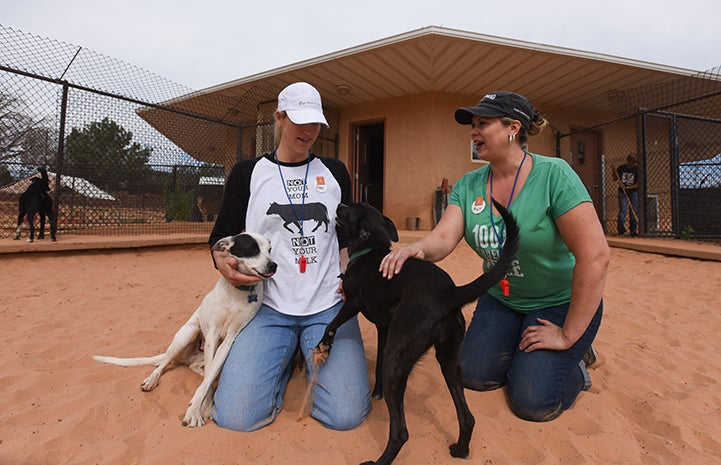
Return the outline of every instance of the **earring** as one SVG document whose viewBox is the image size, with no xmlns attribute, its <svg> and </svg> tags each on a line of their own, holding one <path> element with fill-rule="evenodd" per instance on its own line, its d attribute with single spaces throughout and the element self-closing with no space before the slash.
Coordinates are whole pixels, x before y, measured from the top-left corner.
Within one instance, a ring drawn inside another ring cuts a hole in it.
<svg viewBox="0 0 721 465">
<path fill-rule="evenodd" d="M 512 143 L 515 139 L 515 134 L 509 134 L 508 139 L 509 139 L 509 143 Z"/>
</svg>

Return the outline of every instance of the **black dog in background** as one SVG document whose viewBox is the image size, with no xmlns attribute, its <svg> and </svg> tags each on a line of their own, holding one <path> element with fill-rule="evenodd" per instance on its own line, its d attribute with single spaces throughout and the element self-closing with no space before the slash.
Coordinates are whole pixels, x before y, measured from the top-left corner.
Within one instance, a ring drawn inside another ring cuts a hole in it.
<svg viewBox="0 0 721 465">
<path fill-rule="evenodd" d="M 376 369 L 376 382 L 373 392 L 375 398 L 385 397 L 390 419 L 389 439 L 383 455 L 374 464 L 387 465 L 395 458 L 408 437 L 404 413 L 404 395 L 408 378 L 413 367 L 422 355 L 433 346 L 455 406 L 459 424 L 458 442 L 450 446 L 450 454 L 454 457 L 468 457 L 469 443 L 475 421 L 467 405 L 461 380 L 460 351 L 465 331 L 465 321 L 461 310 L 463 305 L 476 299 L 501 280 L 510 268 L 519 244 L 517 223 L 499 202 L 493 202 L 506 224 L 507 237 L 503 250 L 496 264 L 487 272 L 468 284 L 457 287 L 447 273 L 431 262 L 413 258 L 406 261 L 399 274 L 389 280 L 384 278 L 379 271 L 380 262 L 390 250 L 391 242 L 399 239 L 393 222 L 369 204 L 340 205 L 337 210 L 337 224 L 348 232 L 350 260 L 346 271 L 342 276 L 345 301 L 339 313 L 328 325 L 322 339 L 314 350 L 314 362 L 319 365 L 327 359 L 338 327 L 360 311 L 369 320 L 376 325 L 378 332 L 378 351 Z"/>
<path fill-rule="evenodd" d="M 56 241 L 56 234 L 57 224 L 53 215 L 53 203 L 49 193 L 49 179 L 47 174 L 47 170 L 43 167 L 39 167 L 37 171 L 41 174 L 41 178 L 35 177 L 31 179 L 31 183 L 28 187 L 21 195 L 19 199 L 19 209 L 16 234 L 13 240 L 19 240 L 20 238 L 23 219 L 26 218 L 29 225 L 30 234 L 27 242 L 33 242 L 35 235 L 35 226 L 34 222 L 36 213 L 40 218 L 40 227 L 38 235 L 38 239 L 44 239 L 45 222 L 47 217 L 50 223 L 50 233 L 52 242 Z"/>
</svg>

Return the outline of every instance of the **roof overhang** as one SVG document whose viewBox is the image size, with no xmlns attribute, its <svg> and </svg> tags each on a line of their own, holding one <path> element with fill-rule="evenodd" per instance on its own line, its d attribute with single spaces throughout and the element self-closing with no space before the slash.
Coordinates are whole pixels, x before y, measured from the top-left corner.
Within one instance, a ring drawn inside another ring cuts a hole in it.
<svg viewBox="0 0 721 465">
<path fill-rule="evenodd" d="M 585 111 L 604 110 L 604 105 L 630 89 L 671 83 L 681 79 L 694 80 L 705 78 L 697 71 L 607 55 L 432 26 L 412 31 L 220 84 L 182 97 L 170 104 L 175 108 L 202 113 L 236 125 L 257 124 L 259 104 L 273 102 L 281 89 L 292 82 L 305 81 L 312 83 L 322 95 L 324 107 L 340 111 L 347 106 L 431 92 L 438 92 L 467 95 L 472 101 L 490 90 L 509 90 L 525 95 L 547 116 L 562 108 L 579 108 Z M 147 113 L 144 118 L 191 154 L 197 157 L 182 140 L 184 131 L 170 135 L 162 118 L 154 118 Z"/>
</svg>

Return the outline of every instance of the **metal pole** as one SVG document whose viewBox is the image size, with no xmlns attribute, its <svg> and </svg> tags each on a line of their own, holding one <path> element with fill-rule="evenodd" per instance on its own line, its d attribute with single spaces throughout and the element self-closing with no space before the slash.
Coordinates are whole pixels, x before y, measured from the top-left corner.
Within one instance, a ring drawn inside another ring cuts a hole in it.
<svg viewBox="0 0 721 465">
<path fill-rule="evenodd" d="M 243 130 L 243 126 L 238 124 L 237 129 L 236 152 L 236 161 L 240 161 L 242 158 L 242 144 L 243 138 L 242 134 Z M 229 170 L 227 170 L 228 167 L 225 168 L 229 173 Z M 253 156 L 255 155 L 254 153 Z"/>
<path fill-rule="evenodd" d="M 58 221 L 58 217 L 60 198 L 61 179 L 64 168 L 64 144 L 66 120 L 68 96 L 69 87 L 67 82 L 63 82 L 63 89 L 61 103 L 61 107 L 59 127 L 58 146 L 56 160 L 57 165 L 56 169 L 55 186 L 53 209 L 53 216 L 56 222 Z"/>
<path fill-rule="evenodd" d="M 604 232 L 608 233 L 607 222 L 607 205 L 606 194 L 607 190 L 606 185 L 606 175 L 605 177 L 606 169 L 606 158 L 605 153 L 601 153 L 600 163 L 601 163 L 600 171 L 601 173 L 601 210 L 602 214 L 601 223 L 602 223 Z"/>
<path fill-rule="evenodd" d="M 644 233 L 648 233 L 648 210 L 646 199 L 648 191 L 648 171 L 647 148 L 647 142 L 646 138 L 647 132 L 647 114 L 639 111 L 637 121 L 637 150 L 639 166 L 641 174 L 640 176 L 641 180 L 639 184 L 639 212 L 643 217 L 643 221 L 638 226 L 639 230 L 639 234 Z M 657 225 L 655 230 L 658 231 L 658 218 L 656 218 Z"/>
<path fill-rule="evenodd" d="M 676 237 L 680 237 L 681 232 L 679 202 L 679 161 L 678 138 L 678 123 L 676 115 L 671 116 L 670 132 L 669 136 L 670 158 L 671 190 L 672 222 L 673 233 Z"/>
</svg>

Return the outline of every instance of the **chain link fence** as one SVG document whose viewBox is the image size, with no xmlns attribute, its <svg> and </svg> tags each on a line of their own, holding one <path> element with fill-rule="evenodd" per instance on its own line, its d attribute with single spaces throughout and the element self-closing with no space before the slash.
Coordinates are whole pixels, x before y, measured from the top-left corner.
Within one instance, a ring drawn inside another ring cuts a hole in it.
<svg viewBox="0 0 721 465">
<path fill-rule="evenodd" d="M 721 236 L 721 68 L 715 68 L 696 76 L 682 77 L 672 83 L 621 90 L 589 99 L 584 106 L 595 109 L 587 117 L 587 124 L 573 128 L 565 134 L 557 132 L 556 154 L 569 162 L 579 174 L 591 194 L 607 234 L 630 233 L 631 220 L 637 221 L 640 236 L 706 240 L 719 240 Z M 620 188 L 616 169 L 626 162 L 628 155 L 634 155 L 638 161 L 639 186 L 637 191 L 638 205 L 628 211 L 623 224 L 619 224 L 619 203 L 628 193 Z M 627 115 L 609 120 L 608 115 Z"/>
<path fill-rule="evenodd" d="M 225 177 L 236 160 L 259 155 L 273 150 L 273 121 L 274 101 L 257 108 L 258 95 L 276 95 L 279 90 L 257 87 L 245 95 L 227 101 L 202 99 L 202 103 L 193 100 L 194 91 L 136 67 L 83 48 L 17 31 L 0 25 L 0 238 L 12 237 L 16 233 L 20 196 L 38 175 L 38 167 L 47 167 L 49 182 L 45 195 L 51 199 L 59 234 L 130 235 L 169 233 L 209 233 L 221 199 Z M 318 154 L 332 156 L 336 150 L 333 138 L 322 137 L 313 149 Z M 182 135 L 182 148 L 153 127 L 161 122 L 165 133 Z M 28 225 L 23 221 L 22 236 L 27 236 Z M 202 154 L 202 162 L 189 154 Z M 231 148 L 227 140 L 236 141 Z M 239 110 L 228 113 L 231 107 Z"/>
</svg>

